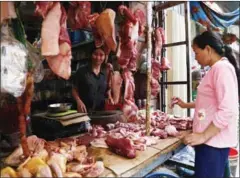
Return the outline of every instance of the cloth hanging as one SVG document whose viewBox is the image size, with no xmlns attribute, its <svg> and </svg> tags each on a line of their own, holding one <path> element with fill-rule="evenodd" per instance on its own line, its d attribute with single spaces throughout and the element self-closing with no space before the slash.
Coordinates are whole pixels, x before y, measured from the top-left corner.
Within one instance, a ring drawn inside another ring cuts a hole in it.
<svg viewBox="0 0 240 178">
<path fill-rule="evenodd" d="M 218 31 L 219 29 L 218 27 L 222 28 L 226 28 L 230 26 L 236 22 L 239 18 L 240 13 L 240 9 L 238 8 L 232 12 L 226 13 L 221 12 L 216 10 L 213 5 L 210 4 L 212 3 L 208 3 L 197 1 L 191 1 L 190 3 L 190 7 L 192 19 L 198 22 L 209 29 L 210 29 Z"/>
</svg>

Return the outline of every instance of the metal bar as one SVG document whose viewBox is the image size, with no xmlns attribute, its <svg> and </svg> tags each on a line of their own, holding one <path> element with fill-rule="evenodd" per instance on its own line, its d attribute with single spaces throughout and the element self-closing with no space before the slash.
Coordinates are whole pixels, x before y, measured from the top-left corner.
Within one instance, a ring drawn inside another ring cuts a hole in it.
<svg viewBox="0 0 240 178">
<path fill-rule="evenodd" d="M 147 2 L 147 28 L 148 26 L 147 36 L 148 40 L 147 41 L 147 93 L 146 100 L 147 98 L 146 107 L 146 131 L 147 135 L 150 135 L 151 119 L 150 110 L 151 92 L 151 84 L 150 86 L 151 78 L 151 72 L 152 64 L 151 66 L 152 56 L 152 38 L 151 40 L 152 34 L 151 36 L 152 32 L 152 2 L 148 1 L 150 2 Z"/>
<path fill-rule="evenodd" d="M 163 15 L 164 11 L 159 11 L 158 14 L 158 25 L 159 27 L 163 27 L 163 18 L 164 20 Z M 161 90 L 160 88 L 159 99 L 159 109 L 162 110 L 162 106 L 163 96 L 163 85 L 160 85 Z M 160 81 L 163 81 L 163 77 L 161 77 Z M 162 49 L 161 56 L 163 55 L 163 51 Z M 162 76 L 162 73 L 161 74 Z"/>
<path fill-rule="evenodd" d="M 166 92 L 165 88 L 166 90 L 166 85 L 163 84 L 163 96 L 162 107 L 162 111 L 165 112 L 166 110 Z M 162 75 L 163 81 L 164 83 L 166 80 L 166 75 L 167 75 L 166 71 L 163 71 Z"/>
<path fill-rule="evenodd" d="M 185 22 L 186 38 L 186 57 L 187 73 L 187 101 L 190 102 L 191 100 L 191 81 L 190 76 L 191 72 L 190 63 L 190 38 L 189 40 L 190 34 L 190 23 L 189 25 L 190 19 L 190 12 L 189 3 L 187 0 L 184 4 L 185 14 Z M 190 109 L 187 110 L 187 115 L 190 116 Z"/>
<path fill-rule="evenodd" d="M 165 85 L 163 84 L 161 84 L 161 109 L 164 113 L 165 109 Z M 159 14 L 159 26 L 161 26 L 164 30 L 165 24 L 165 13 L 164 11 L 160 11 Z M 161 82 L 165 82 L 165 72 L 162 72 Z M 164 48 L 162 49 L 162 53 L 161 55 L 162 57 L 166 55 L 165 54 L 166 49 Z M 163 4 L 162 2 L 160 5 Z"/>
<path fill-rule="evenodd" d="M 161 11 L 168 8 L 178 5 L 184 3 L 184 1 L 173 1 L 169 2 L 166 2 L 158 5 L 154 7 L 153 6 L 153 10 L 157 11 Z"/>
<path fill-rule="evenodd" d="M 163 44 L 163 47 L 171 47 L 180 45 L 184 45 L 187 44 L 187 41 L 183 41 L 179 42 L 171 43 L 167 44 Z"/>
<path fill-rule="evenodd" d="M 160 84 L 171 85 L 185 84 L 189 83 L 186 81 L 175 81 L 173 82 L 160 82 Z"/>
</svg>

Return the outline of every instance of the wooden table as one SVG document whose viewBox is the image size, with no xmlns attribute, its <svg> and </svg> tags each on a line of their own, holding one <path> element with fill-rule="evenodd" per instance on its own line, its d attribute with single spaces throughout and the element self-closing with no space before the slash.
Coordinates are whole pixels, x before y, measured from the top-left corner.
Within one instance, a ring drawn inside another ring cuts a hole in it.
<svg viewBox="0 0 240 178">
<path fill-rule="evenodd" d="M 108 149 L 98 148 L 89 148 L 88 151 L 98 159 L 103 160 L 106 169 L 105 170 L 101 177 L 143 177 L 145 176 L 161 164 L 168 160 L 170 157 L 184 147 L 183 143 L 180 139 L 172 137 L 167 138 L 159 140 L 158 144 L 149 147 L 144 151 L 137 151 L 137 157 L 133 159 L 128 159 L 117 155 L 113 153 Z M 188 133 L 190 131 L 185 131 L 184 134 Z"/>
</svg>

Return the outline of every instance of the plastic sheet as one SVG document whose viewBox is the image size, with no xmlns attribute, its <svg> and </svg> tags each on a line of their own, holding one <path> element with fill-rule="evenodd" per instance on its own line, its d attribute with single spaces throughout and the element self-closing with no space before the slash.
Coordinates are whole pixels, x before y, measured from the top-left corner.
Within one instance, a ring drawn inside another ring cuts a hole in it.
<svg viewBox="0 0 240 178">
<path fill-rule="evenodd" d="M 1 29 L 1 92 L 6 93 L 12 94 L 15 98 L 21 96 L 25 89 L 26 84 L 27 64 L 27 49 L 18 41 L 14 38 L 12 37 L 11 32 L 8 26 L 9 25 L 3 25 Z"/>
<path fill-rule="evenodd" d="M 42 62 L 43 57 L 41 56 L 40 49 L 33 46 L 31 43 L 27 42 L 28 58 L 30 61 L 32 66 L 33 72 L 34 82 L 37 83 L 38 83 L 42 81 L 44 77 L 44 68 Z"/>
</svg>

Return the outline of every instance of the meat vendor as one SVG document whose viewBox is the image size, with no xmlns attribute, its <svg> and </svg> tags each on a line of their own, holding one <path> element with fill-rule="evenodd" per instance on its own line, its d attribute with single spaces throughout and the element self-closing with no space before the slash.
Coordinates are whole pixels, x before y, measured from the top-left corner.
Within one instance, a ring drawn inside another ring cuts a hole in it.
<svg viewBox="0 0 240 178">
<path fill-rule="evenodd" d="M 89 112 L 97 110 L 102 110 L 104 109 L 105 101 L 105 95 L 106 97 L 108 87 L 107 82 L 107 67 L 104 62 L 106 55 L 103 49 L 101 48 L 95 48 L 92 53 L 91 59 L 88 64 L 79 68 L 76 73 L 73 82 L 73 86 L 72 93 L 77 105 L 77 108 L 78 112 Z"/>
</svg>

